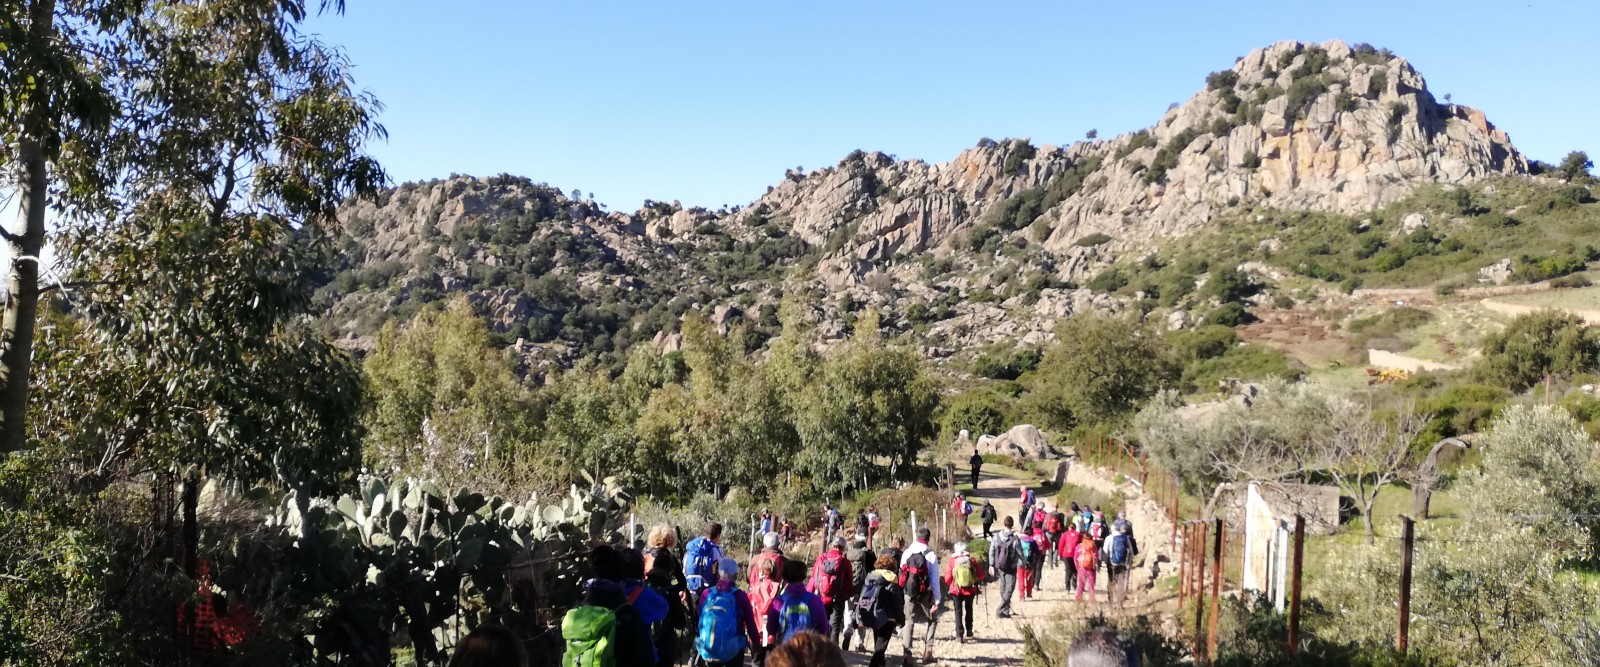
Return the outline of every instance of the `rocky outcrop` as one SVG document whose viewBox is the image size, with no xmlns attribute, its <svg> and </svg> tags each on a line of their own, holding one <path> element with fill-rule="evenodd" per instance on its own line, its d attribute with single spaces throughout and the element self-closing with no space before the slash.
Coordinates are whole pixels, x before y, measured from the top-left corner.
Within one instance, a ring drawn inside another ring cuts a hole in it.
<svg viewBox="0 0 1600 667">
<path fill-rule="evenodd" d="M 1013 427 L 1002 435 L 984 435 L 979 437 L 974 445 L 980 454 L 999 454 L 1021 458 L 1044 459 L 1054 457 L 1055 453 L 1039 429 L 1032 425 L 1024 424 Z"/>
</svg>

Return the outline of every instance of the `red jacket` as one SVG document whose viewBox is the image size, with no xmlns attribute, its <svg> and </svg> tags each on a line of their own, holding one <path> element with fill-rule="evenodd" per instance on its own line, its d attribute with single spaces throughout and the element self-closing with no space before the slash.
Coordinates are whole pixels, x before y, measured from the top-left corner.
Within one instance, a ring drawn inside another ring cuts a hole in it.
<svg viewBox="0 0 1600 667">
<path fill-rule="evenodd" d="M 981 574 L 984 570 L 982 563 L 970 553 L 959 554 L 947 558 L 941 576 L 948 594 L 958 596 L 971 596 L 979 593 L 977 580 L 981 579 Z M 974 585 L 966 587 L 959 587 L 954 584 L 954 568 L 958 559 L 967 559 L 971 561 L 975 577 Z"/>
<path fill-rule="evenodd" d="M 1058 556 L 1065 559 L 1073 559 L 1076 553 L 1076 548 L 1081 538 L 1081 534 L 1075 527 L 1071 527 L 1061 535 L 1058 542 L 1057 549 Z"/>
<path fill-rule="evenodd" d="M 844 600 L 853 597 L 853 567 L 843 553 L 836 549 L 832 549 L 818 556 L 813 566 L 811 579 L 807 586 L 807 590 L 820 596 L 825 604 L 830 604 L 836 600 Z M 833 559 L 837 559 L 832 587 L 831 591 L 824 592 L 823 581 L 828 577 L 824 572 L 824 562 Z"/>
</svg>

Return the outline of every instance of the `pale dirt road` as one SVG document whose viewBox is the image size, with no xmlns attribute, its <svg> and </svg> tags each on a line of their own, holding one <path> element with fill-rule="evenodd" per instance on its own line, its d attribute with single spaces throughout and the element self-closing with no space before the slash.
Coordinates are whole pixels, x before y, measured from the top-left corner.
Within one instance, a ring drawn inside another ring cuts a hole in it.
<svg viewBox="0 0 1600 667">
<path fill-rule="evenodd" d="M 1112 607 L 1107 599 L 1105 572 L 1101 572 L 1095 601 L 1076 602 L 1065 587 L 1063 566 L 1047 567 L 1035 597 L 1025 601 L 1013 599 L 1013 618 L 998 619 L 993 612 L 999 603 L 999 584 L 991 584 L 975 604 L 975 643 L 961 644 L 954 635 L 954 615 L 947 600 L 939 616 L 933 648 L 936 665 L 970 666 L 1023 664 L 1023 627 L 1030 624 L 1038 634 L 1047 631 L 1056 621 L 1086 618 L 1099 612 L 1111 616 L 1147 613 L 1155 601 L 1153 572 L 1159 563 L 1161 577 L 1176 574 L 1168 564 L 1173 553 L 1170 541 L 1171 525 L 1163 512 L 1132 483 L 1114 484 L 1112 473 L 1084 466 L 1073 460 L 1067 480 L 1070 484 L 1105 492 L 1119 491 L 1129 498 L 1126 511 L 1142 550 L 1130 578 L 1129 598 L 1123 605 Z M 978 491 L 967 495 L 976 502 L 987 499 L 994 503 L 1001 516 L 1015 516 L 1020 508 L 1020 480 L 985 473 Z M 901 665 L 902 644 L 898 636 L 889 651 L 889 665 Z M 847 656 L 850 665 L 867 665 L 869 654 L 853 649 Z M 972 530 L 976 536 L 982 532 L 974 519 Z"/>
</svg>

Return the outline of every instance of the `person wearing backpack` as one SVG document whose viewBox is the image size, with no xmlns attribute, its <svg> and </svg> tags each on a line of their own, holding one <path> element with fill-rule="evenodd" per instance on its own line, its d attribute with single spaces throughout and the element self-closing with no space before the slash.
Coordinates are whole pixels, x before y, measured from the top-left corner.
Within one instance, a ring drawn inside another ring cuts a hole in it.
<svg viewBox="0 0 1600 667">
<path fill-rule="evenodd" d="M 844 537 L 835 537 L 828 551 L 818 556 L 814 564 L 807 588 L 821 599 L 826 608 L 832 632 L 828 634 L 830 641 L 838 642 L 843 631 L 846 606 L 853 594 L 852 587 L 855 579 L 850 562 L 844 553 L 847 543 Z"/>
<path fill-rule="evenodd" d="M 998 514 L 996 509 L 990 500 L 985 499 L 984 506 L 980 513 L 980 520 L 982 524 L 984 538 L 989 540 L 992 536 L 992 525 L 998 519 Z"/>
<path fill-rule="evenodd" d="M 1092 539 L 1081 539 L 1073 559 L 1077 568 L 1078 583 L 1076 601 L 1081 602 L 1086 588 L 1091 602 L 1095 602 L 1095 593 L 1098 563 L 1098 551 Z"/>
<path fill-rule="evenodd" d="M 679 633 L 688 628 L 690 619 L 687 604 L 687 589 L 680 562 L 673 552 L 677 545 L 677 533 L 671 526 L 664 524 L 652 528 L 647 539 L 647 548 L 644 554 L 645 572 L 645 582 L 654 590 L 666 599 L 668 606 L 667 619 L 654 627 L 653 638 L 659 667 L 668 667 L 674 663 L 678 652 Z"/>
<path fill-rule="evenodd" d="M 654 644 L 655 630 L 666 622 L 670 609 L 666 599 L 644 581 L 646 573 L 644 556 L 636 549 L 623 548 L 618 550 L 618 555 L 622 558 L 625 577 L 622 581 L 625 595 L 628 602 L 639 614 L 641 619 L 649 630 L 652 638 L 652 653 L 655 658 L 654 664 L 660 664 L 662 656 Z"/>
<path fill-rule="evenodd" d="M 981 566 L 968 551 L 968 546 L 964 541 L 955 544 L 943 575 L 944 583 L 952 600 L 955 616 L 955 626 L 957 639 L 963 643 L 972 642 L 974 635 L 974 601 L 979 592 Z"/>
<path fill-rule="evenodd" d="M 864 630 L 870 630 L 873 635 L 873 652 L 868 667 L 884 667 L 887 661 L 886 654 L 896 630 L 906 624 L 903 590 L 899 586 L 896 571 L 898 560 L 890 555 L 881 555 L 876 560 L 874 570 L 865 578 L 856 617 L 858 625 Z"/>
<path fill-rule="evenodd" d="M 932 642 L 937 623 L 938 613 L 942 600 L 942 590 L 936 553 L 930 548 L 931 530 L 925 526 L 917 529 L 916 541 L 902 553 L 899 584 L 905 593 L 907 605 L 911 607 L 903 638 L 905 662 L 909 664 L 916 635 L 915 626 L 918 622 L 927 623 L 924 633 L 924 648 L 921 658 L 924 663 L 932 661 Z"/>
<path fill-rule="evenodd" d="M 861 646 L 866 646 L 866 640 L 863 628 L 856 620 L 857 611 L 867 578 L 875 566 L 877 556 L 868 545 L 868 536 L 862 532 L 854 536 L 854 541 L 846 552 L 846 556 L 850 563 L 853 577 L 851 599 L 846 602 L 846 626 L 843 632 L 842 649 L 849 652 L 852 635 L 857 635 Z"/>
<path fill-rule="evenodd" d="M 1031 559 L 1032 580 L 1029 585 L 1030 592 L 1036 592 L 1041 589 L 1042 578 L 1047 552 L 1051 551 L 1050 544 L 1042 528 L 1036 527 L 1032 536 L 1033 547 Z"/>
<path fill-rule="evenodd" d="M 581 667 L 607 667 L 654 664 L 653 647 L 648 629 L 636 610 L 628 602 L 622 582 L 626 575 L 621 557 L 613 547 L 602 545 L 591 550 L 588 557 L 588 566 L 594 576 L 584 584 L 584 593 L 578 606 L 568 611 L 560 625 L 565 648 L 562 659 L 562 665 Z"/>
<path fill-rule="evenodd" d="M 995 613 L 1000 618 L 1010 618 L 1012 614 L 1011 605 L 1011 597 L 1017 585 L 1018 568 L 1022 559 L 1020 541 L 1011 531 L 1014 524 L 1012 517 L 1006 516 L 1003 521 L 1003 527 L 996 533 L 990 543 L 989 562 L 999 578 L 1001 602 Z"/>
<path fill-rule="evenodd" d="M 804 563 L 797 560 L 785 559 L 782 570 L 785 588 L 770 604 L 765 614 L 768 637 L 774 638 L 774 644 L 780 644 L 798 633 L 810 631 L 828 636 L 831 630 L 825 605 L 819 596 L 806 590 L 807 569 Z"/>
<path fill-rule="evenodd" d="M 865 535 L 870 528 L 866 510 L 865 508 L 858 508 L 854 523 L 854 530 L 856 534 Z"/>
<path fill-rule="evenodd" d="M 763 549 L 751 559 L 749 575 L 749 596 L 755 609 L 760 610 L 764 620 L 765 612 L 784 587 L 783 576 L 783 566 L 786 561 L 781 550 L 778 546 L 781 538 L 778 532 L 770 532 L 763 536 Z M 761 640 L 757 645 L 757 653 L 762 648 L 775 643 L 775 638 L 767 634 L 766 625 L 763 621 L 758 629 L 761 635 Z"/>
<path fill-rule="evenodd" d="M 1064 528 L 1064 516 L 1061 512 L 1053 512 L 1048 514 L 1044 527 L 1048 545 L 1047 552 L 1049 567 L 1056 568 L 1059 563 L 1054 545 L 1058 543 Z"/>
<path fill-rule="evenodd" d="M 1021 552 L 1021 558 L 1018 567 L 1018 573 L 1019 599 L 1026 601 L 1033 596 L 1037 571 L 1035 563 L 1037 555 L 1039 557 L 1037 542 L 1031 535 L 1023 535 L 1018 538 Z"/>
<path fill-rule="evenodd" d="M 530 660 L 521 638 L 504 626 L 490 624 L 480 626 L 472 631 L 457 643 L 447 667 L 528 667 Z"/>
<path fill-rule="evenodd" d="M 719 545 L 723 527 L 720 523 L 712 522 L 707 524 L 702 535 L 690 540 L 686 546 L 684 568 L 685 580 L 689 593 L 697 598 L 700 591 L 714 583 L 717 579 L 716 567 L 724 555 Z"/>
<path fill-rule="evenodd" d="M 880 555 L 890 555 L 898 565 L 905 550 L 904 537 L 895 537 L 888 546 L 883 549 Z"/>
<path fill-rule="evenodd" d="M 1108 565 L 1108 601 L 1118 603 L 1125 599 L 1129 573 L 1134 557 L 1138 552 L 1137 544 L 1130 532 L 1130 526 L 1122 526 L 1108 539 L 1102 555 Z"/>
<path fill-rule="evenodd" d="M 1077 547 L 1081 540 L 1081 534 L 1076 525 L 1069 522 L 1056 545 L 1056 551 L 1065 571 L 1064 590 L 1071 592 L 1076 588 L 1077 570 L 1074 561 Z"/>
<path fill-rule="evenodd" d="M 743 665 L 747 648 L 760 646 L 751 601 L 744 591 L 739 590 L 736 583 L 739 571 L 738 562 L 732 558 L 723 558 L 718 565 L 719 578 L 717 584 L 702 591 L 697 606 L 701 609 L 695 646 L 697 654 L 710 667 L 738 667 Z"/>
</svg>

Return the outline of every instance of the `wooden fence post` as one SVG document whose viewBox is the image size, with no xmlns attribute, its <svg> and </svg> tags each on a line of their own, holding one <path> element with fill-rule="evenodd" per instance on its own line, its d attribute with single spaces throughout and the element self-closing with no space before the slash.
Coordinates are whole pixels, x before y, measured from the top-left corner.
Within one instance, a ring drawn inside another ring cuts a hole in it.
<svg viewBox="0 0 1600 667">
<path fill-rule="evenodd" d="M 1304 516 L 1297 514 L 1295 520 L 1293 554 L 1293 565 L 1291 581 L 1291 594 L 1288 633 L 1289 648 L 1291 655 L 1297 655 L 1299 647 L 1299 627 L 1301 603 L 1301 596 L 1303 553 L 1305 527 Z"/>
<path fill-rule="evenodd" d="M 1205 610 L 1204 581 L 1206 567 L 1204 545 L 1207 535 L 1207 524 L 1202 521 L 1197 526 L 1198 537 L 1197 544 L 1196 575 L 1195 579 L 1196 587 L 1195 601 L 1196 605 L 1195 618 L 1194 653 L 1197 657 L 1200 664 L 1208 664 L 1209 660 L 1205 651 L 1206 647 L 1203 620 Z"/>
<path fill-rule="evenodd" d="M 1400 591 L 1397 648 L 1402 654 L 1407 652 L 1409 640 L 1409 620 L 1410 610 L 1414 540 L 1414 520 L 1408 516 L 1402 515 L 1403 542 L 1400 579 Z"/>
<path fill-rule="evenodd" d="M 1225 539 L 1223 518 L 1214 518 L 1216 535 L 1214 539 L 1213 552 L 1214 565 L 1212 579 L 1212 587 L 1210 604 L 1207 653 L 1208 658 L 1216 654 L 1218 642 L 1218 621 L 1219 617 L 1221 588 L 1224 570 L 1224 545 Z"/>
<path fill-rule="evenodd" d="M 1188 578 L 1190 563 L 1190 554 L 1192 550 L 1189 539 L 1189 528 L 1186 524 L 1183 528 L 1184 542 L 1181 550 L 1176 537 L 1178 528 L 1176 521 L 1173 526 L 1174 536 L 1172 543 L 1174 552 L 1179 557 L 1180 579 L 1178 587 L 1179 606 L 1180 610 L 1187 598 L 1188 588 Z"/>
</svg>

